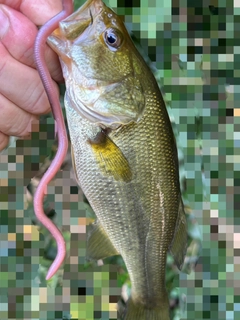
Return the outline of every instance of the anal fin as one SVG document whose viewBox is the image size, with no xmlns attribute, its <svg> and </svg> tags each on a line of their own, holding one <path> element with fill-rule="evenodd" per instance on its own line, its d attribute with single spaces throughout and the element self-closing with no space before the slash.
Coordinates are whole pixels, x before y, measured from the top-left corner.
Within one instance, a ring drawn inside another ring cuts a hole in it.
<svg viewBox="0 0 240 320">
<path fill-rule="evenodd" d="M 111 242 L 101 224 L 97 221 L 95 222 L 88 227 L 92 228 L 89 230 L 89 234 L 87 244 L 87 252 L 86 256 L 87 260 L 98 260 L 102 259 L 116 255 L 120 255 L 119 254 Z"/>
<path fill-rule="evenodd" d="M 181 199 L 180 198 L 179 205 L 178 218 L 176 226 L 174 238 L 170 247 L 171 254 L 173 255 L 176 264 L 179 270 L 181 270 L 184 260 L 186 254 L 187 246 L 187 241 L 188 237 L 187 232 L 187 225 L 186 216 L 184 211 L 184 207 Z"/>
</svg>

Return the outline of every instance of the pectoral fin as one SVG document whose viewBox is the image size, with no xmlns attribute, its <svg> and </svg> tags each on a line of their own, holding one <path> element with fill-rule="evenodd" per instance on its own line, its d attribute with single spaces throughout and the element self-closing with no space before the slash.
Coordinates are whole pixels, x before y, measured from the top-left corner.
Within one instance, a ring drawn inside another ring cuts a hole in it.
<svg viewBox="0 0 240 320">
<path fill-rule="evenodd" d="M 109 176 L 113 176 L 116 181 L 121 180 L 127 182 L 131 180 L 132 176 L 131 170 L 128 162 L 122 152 L 114 142 L 109 138 L 105 132 L 100 131 L 95 138 L 88 141 L 91 146 L 100 169 L 105 175 Z"/>
<path fill-rule="evenodd" d="M 176 264 L 179 270 L 181 270 L 184 260 L 187 248 L 187 223 L 183 205 L 182 200 L 180 200 L 179 206 L 178 219 L 176 227 L 175 235 L 173 241 L 171 245 L 170 250 L 174 258 Z"/>
<path fill-rule="evenodd" d="M 86 256 L 87 260 L 97 260 L 102 259 L 116 255 L 120 255 L 119 254 L 111 242 L 107 235 L 105 231 L 99 222 L 96 222 L 91 225 L 90 226 L 89 235 L 87 243 L 87 252 Z"/>
</svg>

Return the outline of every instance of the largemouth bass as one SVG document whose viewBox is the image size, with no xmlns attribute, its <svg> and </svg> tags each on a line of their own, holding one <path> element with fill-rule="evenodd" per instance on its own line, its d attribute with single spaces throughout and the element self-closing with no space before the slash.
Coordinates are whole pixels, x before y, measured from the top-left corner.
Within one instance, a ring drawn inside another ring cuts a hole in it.
<svg viewBox="0 0 240 320">
<path fill-rule="evenodd" d="M 134 45 L 121 19 L 100 0 L 89 0 L 77 11 L 60 23 L 59 28 L 48 38 L 48 43 L 59 56 L 66 84 L 65 105 L 72 146 L 72 157 L 77 180 L 96 214 L 97 218 L 88 240 L 87 253 L 89 259 L 101 259 L 118 254 L 122 255 L 128 271 L 132 285 L 131 295 L 123 319 L 128 320 L 169 320 L 169 308 L 168 297 L 165 285 L 165 272 L 167 252 L 170 250 L 179 269 L 183 264 L 187 243 L 187 224 L 180 192 L 178 162 L 176 144 L 168 114 L 159 88 L 153 75 Z"/>
</svg>

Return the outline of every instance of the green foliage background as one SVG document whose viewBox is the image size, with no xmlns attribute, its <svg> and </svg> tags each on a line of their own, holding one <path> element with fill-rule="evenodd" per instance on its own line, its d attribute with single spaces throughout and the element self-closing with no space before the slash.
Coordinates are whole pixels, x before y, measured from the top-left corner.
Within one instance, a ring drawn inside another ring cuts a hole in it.
<svg viewBox="0 0 240 320">
<path fill-rule="evenodd" d="M 180 168 L 180 177 L 189 223 L 189 249 L 185 269 L 193 269 L 200 251 L 200 242 L 202 237 L 202 250 L 197 266 L 189 275 L 182 273 L 176 278 L 177 271 L 169 256 L 167 272 L 167 285 L 169 290 L 172 319 L 213 319 L 240 319 L 240 262 L 239 258 L 240 238 L 239 164 L 240 130 L 240 111 L 238 107 L 240 75 L 239 71 L 240 51 L 239 25 L 240 21 L 240 4 L 232 0 L 199 1 L 185 0 L 139 0 L 133 1 L 109 0 L 109 4 L 122 16 L 129 30 L 133 32 L 136 45 L 141 44 L 144 57 L 149 56 L 152 61 L 151 67 L 163 91 L 178 143 Z M 69 250 L 64 269 L 64 278 L 61 271 L 47 284 L 44 279 L 47 269 L 56 253 L 56 247 L 44 228 L 39 235 L 31 204 L 36 179 L 29 183 L 39 170 L 41 163 L 47 166 L 54 154 L 54 124 L 52 116 L 41 118 L 39 131 L 32 134 L 31 139 L 17 141 L 0 155 L 0 320 L 12 319 L 51 320 L 58 319 L 117 319 L 116 306 L 124 283 L 124 294 L 129 294 L 130 285 L 122 259 L 116 257 L 101 266 L 93 265 L 88 266 L 85 261 L 86 225 L 95 217 L 76 185 L 68 159 L 48 189 L 48 196 L 44 205 L 46 212 L 63 231 Z M 75 1 L 75 7 L 79 6 L 84 1 Z M 29 186 L 27 197 L 24 186 Z"/>
</svg>

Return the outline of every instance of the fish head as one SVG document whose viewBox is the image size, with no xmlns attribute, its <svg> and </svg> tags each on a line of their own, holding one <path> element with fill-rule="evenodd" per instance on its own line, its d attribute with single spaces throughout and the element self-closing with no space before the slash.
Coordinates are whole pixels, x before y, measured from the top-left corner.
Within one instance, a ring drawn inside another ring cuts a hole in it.
<svg viewBox="0 0 240 320">
<path fill-rule="evenodd" d="M 120 18 L 100 0 L 88 0 L 86 3 L 70 16 L 61 22 L 59 26 L 48 39 L 48 44 L 59 56 L 66 84 L 66 93 L 70 102 L 72 107 L 79 113 L 90 121 L 105 128 L 107 127 L 113 129 L 131 122 L 138 122 L 141 118 L 145 107 L 144 80 L 146 74 L 145 65 L 141 57 L 133 43 L 124 24 Z"/>
</svg>

